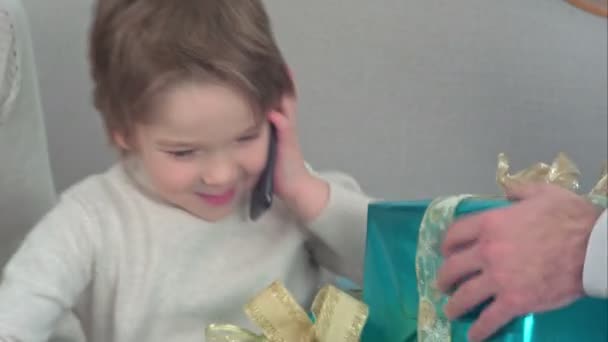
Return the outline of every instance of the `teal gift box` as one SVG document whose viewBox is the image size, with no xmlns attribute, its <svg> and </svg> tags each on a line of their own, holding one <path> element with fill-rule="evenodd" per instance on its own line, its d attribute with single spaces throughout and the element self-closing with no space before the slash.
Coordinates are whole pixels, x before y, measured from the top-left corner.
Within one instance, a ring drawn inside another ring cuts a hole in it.
<svg viewBox="0 0 608 342">
<path fill-rule="evenodd" d="M 416 265 L 420 227 L 431 201 L 381 202 L 370 204 L 368 214 L 368 224 L 363 291 L 363 300 L 369 307 L 369 318 L 361 340 L 368 342 L 376 341 L 393 342 L 418 341 L 417 330 L 421 318 L 419 312 L 420 296 Z M 511 342 L 578 341 L 608 341 L 608 301 L 588 298 L 582 298 L 569 306 L 558 310 L 517 318 L 492 337 L 491 341 Z M 468 214 L 510 205 L 503 199 L 468 198 L 458 202 L 452 214 L 454 218 Z M 465 342 L 468 329 L 477 314 L 473 313 L 469 316 L 450 323 L 446 331 L 437 331 L 439 337 L 419 340 Z"/>
</svg>

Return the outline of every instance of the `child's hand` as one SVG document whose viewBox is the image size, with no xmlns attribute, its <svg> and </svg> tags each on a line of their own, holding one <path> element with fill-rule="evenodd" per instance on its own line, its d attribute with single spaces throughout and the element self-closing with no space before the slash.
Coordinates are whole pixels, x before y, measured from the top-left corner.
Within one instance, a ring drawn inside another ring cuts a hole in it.
<svg viewBox="0 0 608 342">
<path fill-rule="evenodd" d="M 296 130 L 296 97 L 287 95 L 283 97 L 280 107 L 269 114 L 269 119 L 277 129 L 277 159 L 275 168 L 274 185 L 275 192 L 295 213 L 300 219 L 306 222 L 315 219 L 326 206 L 329 198 L 329 186 L 326 182 L 310 173 L 306 166 L 300 147 Z"/>
</svg>

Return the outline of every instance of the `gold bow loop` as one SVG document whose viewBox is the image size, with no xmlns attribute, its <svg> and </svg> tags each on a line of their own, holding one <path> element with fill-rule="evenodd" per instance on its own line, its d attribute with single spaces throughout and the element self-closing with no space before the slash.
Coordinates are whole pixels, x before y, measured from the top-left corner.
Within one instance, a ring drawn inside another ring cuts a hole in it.
<svg viewBox="0 0 608 342">
<path fill-rule="evenodd" d="M 608 196 L 608 162 L 604 163 L 604 167 L 599 180 L 592 190 L 591 189 L 590 195 L 603 196 Z"/>
<path fill-rule="evenodd" d="M 511 175 L 509 173 L 510 166 L 509 161 L 505 155 L 501 153 L 498 157 L 498 163 L 496 177 L 498 184 L 502 187 L 505 192 L 514 184 L 541 182 L 553 184 L 560 186 L 575 192 L 580 188 L 579 180 L 581 173 L 574 163 L 563 153 L 559 153 L 551 165 L 543 163 L 537 163 L 528 168 Z M 608 162 L 606 162 L 600 176 L 599 180 L 586 197 L 595 204 L 601 206 L 608 204 Z"/>
<path fill-rule="evenodd" d="M 280 282 L 274 282 L 249 302 L 245 307 L 245 311 L 248 316 L 262 331 L 263 335 L 257 335 L 245 329 L 230 325 L 210 325 L 206 331 L 206 337 L 209 342 L 326 342 L 338 341 L 353 342 L 359 341 L 362 330 L 368 315 L 368 309 L 365 304 L 345 293 L 330 285 L 323 287 L 318 293 L 314 300 L 311 311 L 314 316 L 315 322 L 313 323 L 306 312 Z"/>
<path fill-rule="evenodd" d="M 254 333 L 240 327 L 234 325 L 228 324 L 211 324 L 206 328 L 205 335 L 207 342 L 267 342 L 268 340 L 263 336 L 254 334 Z"/>
<path fill-rule="evenodd" d="M 559 153 L 551 165 L 540 162 L 533 165 L 512 175 L 509 174 L 510 164 L 508 159 L 504 153 L 498 155 L 498 162 L 496 178 L 499 185 L 505 190 L 514 183 L 534 183 L 543 182 L 558 185 L 573 191 L 578 191 L 580 187 L 579 179 L 581 174 L 576 165 L 563 153 Z"/>
</svg>

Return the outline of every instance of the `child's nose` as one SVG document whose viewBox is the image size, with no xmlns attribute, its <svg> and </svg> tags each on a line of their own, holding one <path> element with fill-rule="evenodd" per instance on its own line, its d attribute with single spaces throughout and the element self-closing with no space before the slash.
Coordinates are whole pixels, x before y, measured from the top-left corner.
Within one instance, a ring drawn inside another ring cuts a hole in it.
<svg viewBox="0 0 608 342">
<path fill-rule="evenodd" d="M 204 184 L 212 186 L 222 186 L 233 185 L 235 182 L 238 174 L 236 166 L 228 160 L 217 158 L 220 160 L 216 160 L 204 166 L 201 174 L 201 178 Z"/>
</svg>

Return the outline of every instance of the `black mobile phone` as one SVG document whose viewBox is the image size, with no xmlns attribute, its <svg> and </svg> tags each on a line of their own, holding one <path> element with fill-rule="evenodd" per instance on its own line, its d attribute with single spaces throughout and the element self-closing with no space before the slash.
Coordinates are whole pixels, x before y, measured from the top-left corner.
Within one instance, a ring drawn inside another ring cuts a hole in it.
<svg viewBox="0 0 608 342">
<path fill-rule="evenodd" d="M 263 213 L 271 207 L 273 196 L 273 182 L 276 159 L 277 147 L 277 134 L 276 129 L 273 124 L 270 124 L 270 132 L 267 161 L 261 175 L 252 192 L 250 211 L 250 218 L 254 220 L 258 219 Z"/>
</svg>

